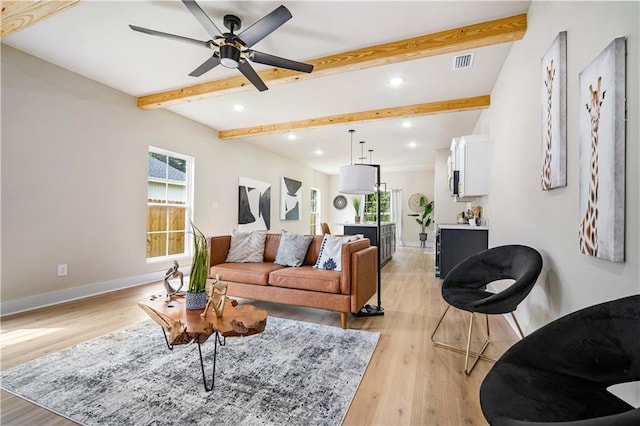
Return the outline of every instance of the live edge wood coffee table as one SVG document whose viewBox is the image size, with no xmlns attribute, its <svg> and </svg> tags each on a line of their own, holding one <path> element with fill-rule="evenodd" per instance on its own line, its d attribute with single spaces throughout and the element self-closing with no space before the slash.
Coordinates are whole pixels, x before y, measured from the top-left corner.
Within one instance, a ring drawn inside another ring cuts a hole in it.
<svg viewBox="0 0 640 426">
<path fill-rule="evenodd" d="M 170 300 L 160 296 L 154 296 L 149 299 L 141 301 L 138 304 L 151 318 L 161 326 L 166 344 L 170 351 L 176 345 L 188 344 L 192 342 L 197 343 L 205 391 L 210 391 L 214 388 L 217 351 L 218 345 L 225 346 L 227 337 L 248 336 L 262 332 L 266 328 L 267 312 L 248 304 L 240 305 L 234 300 L 227 298 L 222 317 L 217 318 L 214 310 L 210 309 L 205 317 L 201 317 L 202 309 L 197 310 L 185 309 L 185 296 L 172 296 Z M 207 384 L 202 354 L 201 345 L 208 340 L 212 335 L 214 339 L 214 353 L 211 386 Z"/>
</svg>

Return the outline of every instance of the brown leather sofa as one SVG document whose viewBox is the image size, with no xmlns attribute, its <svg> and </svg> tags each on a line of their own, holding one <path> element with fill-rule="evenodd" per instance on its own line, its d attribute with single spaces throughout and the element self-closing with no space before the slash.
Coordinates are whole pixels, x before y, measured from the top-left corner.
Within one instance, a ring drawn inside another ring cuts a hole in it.
<svg viewBox="0 0 640 426">
<path fill-rule="evenodd" d="M 336 271 L 313 268 L 319 255 L 323 235 L 315 235 L 309 247 L 303 265 L 299 267 L 286 267 L 274 263 L 280 242 L 280 234 L 268 234 L 265 241 L 264 258 L 263 263 L 225 263 L 231 242 L 231 235 L 209 237 L 209 276 L 213 278 L 218 274 L 222 280 L 228 283 L 228 294 L 232 296 L 307 307 L 325 309 L 341 313 L 341 328 L 347 328 L 347 313 L 357 313 L 376 292 L 377 274 L 377 247 L 370 245 L 369 239 L 360 239 L 343 244 L 342 249 L 342 271 Z"/>
</svg>

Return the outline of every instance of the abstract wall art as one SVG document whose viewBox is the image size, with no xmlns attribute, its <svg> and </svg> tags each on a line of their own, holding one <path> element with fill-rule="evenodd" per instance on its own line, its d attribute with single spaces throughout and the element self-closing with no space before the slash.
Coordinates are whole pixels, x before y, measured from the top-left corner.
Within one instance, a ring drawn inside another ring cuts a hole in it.
<svg viewBox="0 0 640 426">
<path fill-rule="evenodd" d="M 271 187 L 269 183 L 241 177 L 239 178 L 238 219 L 238 231 L 270 230 Z"/>
<path fill-rule="evenodd" d="M 542 139 L 542 161 L 541 186 L 544 191 L 559 187 L 566 186 L 567 177 L 566 166 L 566 122 L 567 114 L 566 110 L 567 102 L 566 98 L 567 88 L 566 53 L 567 33 L 564 31 L 559 33 L 541 60 L 541 82 L 542 112 L 541 117 Z"/>
<path fill-rule="evenodd" d="M 281 197 L 280 220 L 300 220 L 300 197 L 302 185 L 302 182 L 286 177 L 281 177 Z"/>
<path fill-rule="evenodd" d="M 581 253 L 616 262 L 624 261 L 625 198 L 625 37 L 615 39 L 579 74 L 579 115 L 578 119 L 579 131 L 579 241 Z"/>
</svg>

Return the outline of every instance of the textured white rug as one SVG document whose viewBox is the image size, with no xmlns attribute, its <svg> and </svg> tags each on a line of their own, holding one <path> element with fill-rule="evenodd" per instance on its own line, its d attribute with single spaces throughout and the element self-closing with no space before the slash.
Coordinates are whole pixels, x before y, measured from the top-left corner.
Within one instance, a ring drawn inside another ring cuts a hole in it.
<svg viewBox="0 0 640 426">
<path fill-rule="evenodd" d="M 1 384 L 2 389 L 84 425 L 312 425 L 336 425 L 342 422 L 378 341 L 379 333 L 351 330 L 270 317 L 263 333 L 243 338 L 227 338 L 225 347 L 218 347 L 215 388 L 212 392 L 204 392 L 197 345 L 193 344 L 178 346 L 172 351 L 167 349 L 160 326 L 150 320 L 134 326 L 32 361 L 3 372 Z M 212 338 L 202 345 L 206 371 L 210 379 L 214 344 Z"/>
</svg>

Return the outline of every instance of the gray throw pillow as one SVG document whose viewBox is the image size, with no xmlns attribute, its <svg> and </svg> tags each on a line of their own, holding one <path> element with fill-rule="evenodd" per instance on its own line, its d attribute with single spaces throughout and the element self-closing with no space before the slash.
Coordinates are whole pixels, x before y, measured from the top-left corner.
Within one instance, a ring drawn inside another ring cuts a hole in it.
<svg viewBox="0 0 640 426">
<path fill-rule="evenodd" d="M 231 237 L 230 249 L 225 262 L 259 263 L 264 261 L 264 249 L 267 231 L 260 231 L 244 232 L 233 230 Z"/>
<path fill-rule="evenodd" d="M 278 249 L 274 263 L 285 266 L 298 267 L 302 265 L 309 247 L 313 239 L 313 236 L 307 235 L 301 235 L 290 233 L 283 231 L 280 240 Z"/>
</svg>

